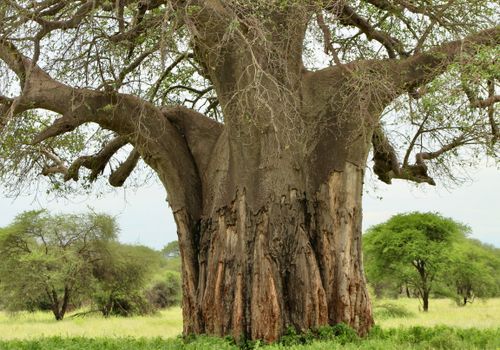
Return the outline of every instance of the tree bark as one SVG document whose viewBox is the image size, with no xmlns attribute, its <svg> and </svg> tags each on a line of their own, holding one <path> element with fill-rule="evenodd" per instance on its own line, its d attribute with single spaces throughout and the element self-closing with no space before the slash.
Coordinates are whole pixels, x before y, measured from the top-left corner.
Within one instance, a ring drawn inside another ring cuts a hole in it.
<svg viewBox="0 0 500 350">
<path fill-rule="evenodd" d="M 428 312 L 429 306 L 429 292 L 428 290 L 424 290 L 422 297 L 423 305 L 423 310 L 424 312 Z"/>
<path fill-rule="evenodd" d="M 180 240 L 183 266 L 183 293 L 184 333 L 202 333 L 259 339 L 271 342 L 279 338 L 289 326 L 301 331 L 325 325 L 343 322 L 354 328 L 361 334 L 365 334 L 373 324 L 370 302 L 366 288 L 361 255 L 361 204 L 363 168 L 347 162 L 343 170 L 333 172 L 314 195 L 291 187 L 285 192 L 268 200 L 256 210 L 249 200 L 246 189 L 236 191 L 233 201 L 229 205 L 217 208 L 213 215 L 201 218 L 198 228 L 189 227 L 185 211 L 176 212 L 175 216 L 180 232 L 179 237 L 190 237 L 199 235 L 199 245 Z"/>
</svg>

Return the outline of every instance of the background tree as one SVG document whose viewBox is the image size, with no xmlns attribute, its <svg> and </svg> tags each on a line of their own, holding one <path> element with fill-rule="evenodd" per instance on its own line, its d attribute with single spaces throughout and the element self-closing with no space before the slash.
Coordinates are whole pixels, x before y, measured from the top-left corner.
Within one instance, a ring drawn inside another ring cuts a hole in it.
<svg viewBox="0 0 500 350">
<path fill-rule="evenodd" d="M 451 290 L 451 295 L 456 299 L 458 304 L 465 305 L 474 301 L 476 297 L 483 298 L 494 297 L 500 295 L 500 251 L 493 247 L 485 245 L 478 241 L 470 239 L 466 239 L 454 245 L 449 266 L 445 269 L 443 278 L 445 282 Z"/>
<path fill-rule="evenodd" d="M 176 258 L 180 256 L 180 252 L 179 245 L 178 241 L 171 241 L 173 242 L 169 242 L 162 250 L 162 253 L 168 258 Z"/>
<path fill-rule="evenodd" d="M 55 316 L 56 320 L 62 320 L 69 306 L 78 302 L 80 298 L 88 293 L 93 281 L 93 276 L 92 272 L 95 262 L 101 258 L 103 250 L 103 245 L 115 237 L 117 229 L 114 219 L 106 215 L 101 214 L 69 215 L 58 215 L 52 216 L 44 211 L 30 211 L 17 216 L 12 224 L 0 230 L 0 255 L 2 259 L 0 266 L 0 299 L 6 308 L 14 311 L 26 309 L 31 304 L 37 305 L 47 303 Z"/>
<path fill-rule="evenodd" d="M 377 281 L 382 276 L 386 276 L 402 285 L 406 285 L 415 290 L 423 305 L 423 311 L 428 311 L 429 305 L 429 299 L 431 292 L 436 285 L 439 274 L 443 273 L 450 267 L 451 259 L 451 245 L 462 238 L 468 232 L 469 228 L 452 220 L 433 213 L 415 213 L 395 215 L 385 223 L 370 228 L 364 236 L 367 274 L 369 280 Z"/>
<path fill-rule="evenodd" d="M 460 178 L 453 165 L 481 159 L 478 154 L 496 155 L 498 148 L 498 118 L 494 106 L 499 72 L 498 51 L 498 2 L 485 0 L 402 1 L 361 0 L 350 3 L 331 0 L 126 0 L 113 2 L 100 0 L 52 1 L 5 0 L 0 4 L 1 118 L 0 178 L 15 192 L 41 173 L 46 175 L 53 190 L 72 190 L 71 180 L 81 180 L 87 185 L 104 174 L 113 186 L 122 186 L 142 160 L 155 171 L 166 190 L 175 217 L 182 260 L 184 332 L 241 336 L 272 341 L 291 325 L 302 330 L 328 323 L 345 322 L 364 335 L 374 322 L 364 280 L 361 256 L 361 199 L 364 173 L 370 148 L 374 158 L 373 170 L 380 180 L 402 179 L 434 185 L 438 177 Z M 325 54 L 319 58 L 317 47 L 324 47 Z"/>
</svg>

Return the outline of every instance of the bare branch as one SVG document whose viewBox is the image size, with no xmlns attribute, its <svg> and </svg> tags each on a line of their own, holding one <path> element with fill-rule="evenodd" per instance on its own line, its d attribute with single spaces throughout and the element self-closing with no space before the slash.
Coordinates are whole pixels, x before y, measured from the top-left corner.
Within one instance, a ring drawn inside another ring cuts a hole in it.
<svg viewBox="0 0 500 350">
<path fill-rule="evenodd" d="M 178 56 L 164 71 L 160 77 L 155 83 L 149 95 L 150 96 L 150 100 L 153 100 L 157 93 L 163 82 L 168 76 L 184 59 L 193 57 L 193 53 L 187 53 Z"/>
<path fill-rule="evenodd" d="M 121 164 L 117 169 L 113 171 L 109 178 L 109 183 L 114 187 L 121 187 L 132 172 L 136 166 L 140 158 L 139 152 L 134 148 L 126 160 L 126 161 Z"/>
<path fill-rule="evenodd" d="M 400 41 L 383 31 L 375 29 L 366 19 L 357 14 L 353 8 L 347 5 L 342 5 L 341 12 L 339 18 L 340 22 L 345 25 L 355 26 L 361 30 L 366 35 L 369 40 L 375 40 L 381 43 L 386 49 L 390 58 L 396 58 L 396 53 L 404 57 L 408 56 L 407 52 L 404 49 L 403 45 Z"/>
<path fill-rule="evenodd" d="M 56 155 L 45 147 L 41 147 L 43 148 L 40 148 L 40 152 L 50 160 L 54 163 L 51 165 L 44 166 L 42 170 L 42 175 L 49 176 L 47 175 L 57 174 L 61 174 L 65 175 L 67 173 L 68 169 L 65 164 L 63 160 L 62 160 Z"/>
<path fill-rule="evenodd" d="M 330 30 L 326 24 L 323 16 L 321 12 L 316 12 L 316 18 L 317 22 L 320 28 L 323 33 L 324 46 L 324 50 L 326 54 L 331 53 L 331 54 L 336 65 L 344 69 L 349 73 L 351 73 L 350 69 L 340 61 L 337 50 L 333 47 L 331 34 Z"/>
<path fill-rule="evenodd" d="M 101 174 L 111 158 L 119 149 L 126 145 L 129 141 L 128 137 L 124 136 L 118 136 L 110 141 L 96 154 L 92 156 L 84 156 L 80 157 L 73 162 L 65 175 L 64 180 L 67 181 L 71 179 L 78 182 L 79 174 L 79 170 L 82 166 L 90 170 L 91 170 L 90 179 L 91 181 L 95 181 L 100 173 Z"/>
<path fill-rule="evenodd" d="M 419 183 L 427 183 L 431 185 L 435 185 L 434 181 L 427 173 L 427 166 L 422 162 L 412 165 L 403 165 L 401 168 L 396 151 L 387 138 L 381 126 L 379 126 L 375 131 L 372 138 L 373 151 L 374 155 L 374 166 L 373 170 L 380 180 L 390 185 L 393 179 L 403 179 Z"/>
</svg>

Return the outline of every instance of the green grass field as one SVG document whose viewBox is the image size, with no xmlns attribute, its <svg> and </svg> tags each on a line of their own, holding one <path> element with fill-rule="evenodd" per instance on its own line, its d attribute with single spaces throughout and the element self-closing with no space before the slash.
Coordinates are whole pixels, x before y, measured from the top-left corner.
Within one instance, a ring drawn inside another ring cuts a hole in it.
<svg viewBox="0 0 500 350">
<path fill-rule="evenodd" d="M 71 318 L 71 314 L 62 321 L 55 321 L 51 313 L 21 313 L 10 315 L 0 312 L 0 339 L 4 340 L 21 339 L 30 339 L 55 336 L 64 337 L 129 337 L 136 338 L 145 337 L 150 338 L 159 337 L 168 338 L 178 336 L 182 331 L 182 316 L 180 307 L 176 307 L 161 312 L 153 316 L 123 318 L 119 317 L 104 318 L 98 314 L 94 314 L 83 317 Z"/>
<path fill-rule="evenodd" d="M 96 349 L 103 350 L 134 349 L 141 350 L 164 349 L 237 349 L 236 345 L 218 339 L 202 338 L 187 344 L 177 337 L 181 333 L 182 325 L 181 309 L 177 307 L 162 312 L 157 315 L 148 317 L 118 318 L 105 319 L 97 315 L 75 318 L 67 317 L 64 321 L 56 322 L 49 313 L 22 313 L 11 315 L 0 313 L 0 350 L 9 350 Z M 429 313 L 420 312 L 418 301 L 406 299 L 390 300 L 376 300 L 374 310 L 378 327 L 367 339 L 350 341 L 345 344 L 341 341 L 316 342 L 304 345 L 296 344 L 277 344 L 265 349 L 310 349 L 314 350 L 333 349 L 494 349 L 500 349 L 500 297 L 483 302 L 479 301 L 461 308 L 449 300 L 431 300 Z"/>
</svg>

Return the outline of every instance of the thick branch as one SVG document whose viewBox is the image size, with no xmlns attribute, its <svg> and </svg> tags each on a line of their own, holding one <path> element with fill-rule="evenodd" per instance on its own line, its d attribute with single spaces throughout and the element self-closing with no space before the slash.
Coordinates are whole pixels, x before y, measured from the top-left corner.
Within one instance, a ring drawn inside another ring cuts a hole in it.
<svg viewBox="0 0 500 350">
<path fill-rule="evenodd" d="M 121 187 L 125 181 L 130 175 L 136 166 L 140 158 L 139 152 L 134 148 L 127 159 L 116 169 L 112 173 L 109 178 L 109 183 L 114 187 Z"/>
<path fill-rule="evenodd" d="M 375 29 L 366 19 L 357 14 L 353 8 L 345 4 L 341 9 L 339 19 L 342 24 L 347 25 L 354 26 L 358 28 L 366 35 L 369 40 L 375 40 L 382 44 L 386 49 L 390 58 L 396 58 L 396 53 L 402 56 L 407 56 L 407 55 L 401 42 L 387 33 L 383 31 Z"/>
<path fill-rule="evenodd" d="M 180 131 L 184 136 L 198 169 L 199 174 L 203 177 L 208 165 L 208 163 L 212 155 L 212 151 L 223 130 L 223 125 L 199 113 L 184 107 L 177 106 L 164 108 L 162 110 L 167 119 L 173 123 Z"/>
<path fill-rule="evenodd" d="M 449 65 L 455 62 L 465 55 L 474 53 L 479 45 L 492 46 L 500 44 L 500 27 L 495 27 L 471 35 L 463 39 L 445 43 L 428 51 L 413 56 L 409 58 L 396 61 L 393 69 L 396 74 L 395 79 L 399 87 L 405 91 L 411 90 L 423 85 L 431 81 L 446 70 Z"/>
<path fill-rule="evenodd" d="M 97 179 L 98 175 L 102 173 L 112 156 L 121 148 L 126 145 L 129 141 L 128 137 L 124 136 L 118 136 L 109 142 L 96 154 L 92 156 L 83 156 L 74 161 L 65 175 L 64 180 L 67 181 L 71 179 L 78 182 L 79 175 L 79 171 L 82 166 L 90 170 L 91 170 L 90 178 L 91 182 Z"/>
<path fill-rule="evenodd" d="M 427 167 L 423 161 L 419 161 L 414 165 L 400 165 L 396 151 L 387 138 L 384 133 L 382 127 L 379 126 L 375 131 L 372 138 L 373 151 L 374 155 L 374 165 L 373 170 L 380 180 L 390 185 L 393 179 L 403 179 L 419 183 L 427 183 L 431 185 L 435 185 L 434 181 L 427 173 Z"/>
<path fill-rule="evenodd" d="M 186 207 L 194 218 L 201 214 L 201 181 L 186 142 L 177 128 L 173 126 L 160 110 L 150 103 L 132 95 L 73 88 L 56 81 L 35 65 L 25 84 L 19 105 L 19 111 L 39 108 L 56 112 L 62 116 L 35 138 L 34 143 L 39 143 L 47 139 L 72 130 L 84 123 L 93 122 L 120 135 L 127 136 L 148 165 L 157 171 L 169 194 L 169 201 L 174 211 Z M 0 59 L 4 60 L 18 75 L 22 75 L 24 70 L 31 67 L 31 61 L 21 55 L 5 41 L 0 41 Z"/>
<path fill-rule="evenodd" d="M 14 45 L 6 40 L 0 37 L 0 59 L 5 62 L 10 69 L 17 75 L 21 82 L 21 86 L 25 85 L 24 84 L 24 79 L 26 72 L 25 63 L 22 56 Z"/>
</svg>

